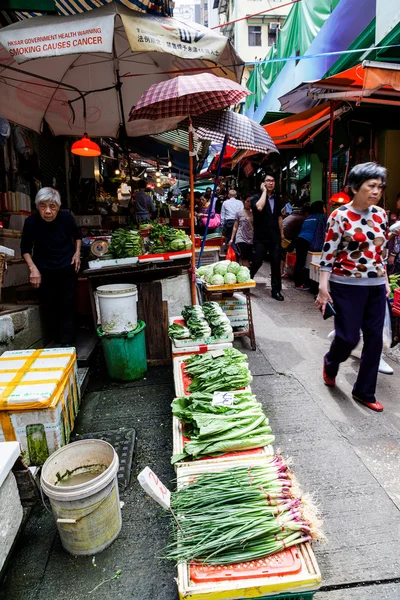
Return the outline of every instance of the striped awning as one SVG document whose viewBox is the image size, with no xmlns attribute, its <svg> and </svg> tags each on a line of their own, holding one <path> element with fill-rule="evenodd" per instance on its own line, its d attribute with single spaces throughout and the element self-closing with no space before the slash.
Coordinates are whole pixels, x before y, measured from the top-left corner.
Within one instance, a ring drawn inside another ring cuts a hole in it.
<svg viewBox="0 0 400 600">
<path fill-rule="evenodd" d="M 74 15 L 95 9 L 110 3 L 114 1 L 132 10 L 170 16 L 172 16 L 172 6 L 170 0 L 55 0 L 54 4 L 59 15 L 67 16 Z M 17 18 L 21 20 L 37 16 L 41 16 L 42 13 L 37 12 L 15 11 Z"/>
</svg>

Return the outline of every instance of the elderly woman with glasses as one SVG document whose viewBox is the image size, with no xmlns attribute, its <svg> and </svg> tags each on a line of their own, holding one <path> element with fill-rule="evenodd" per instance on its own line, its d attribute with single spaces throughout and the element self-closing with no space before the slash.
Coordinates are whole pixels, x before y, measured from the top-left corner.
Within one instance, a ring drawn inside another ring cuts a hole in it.
<svg viewBox="0 0 400 600">
<path fill-rule="evenodd" d="M 350 172 L 348 182 L 352 198 L 350 203 L 337 209 L 331 214 L 320 263 L 321 267 L 319 289 L 316 304 L 324 313 L 328 302 L 333 302 L 335 311 L 335 330 L 336 334 L 329 351 L 324 358 L 323 377 L 325 384 L 330 387 L 335 386 L 335 380 L 341 363 L 347 360 L 360 339 L 360 330 L 362 331 L 364 343 L 358 376 L 352 391 L 353 399 L 373 410 L 379 412 L 383 411 L 383 406 L 375 397 L 377 377 L 383 342 L 382 337 L 387 299 L 390 290 L 386 271 L 388 228 L 386 211 L 378 205 L 386 184 L 386 169 L 378 164 L 370 162 L 357 165 Z"/>
<path fill-rule="evenodd" d="M 74 219 L 68 211 L 60 211 L 61 201 L 59 192 L 51 187 L 43 187 L 36 195 L 35 202 L 38 212 L 27 218 L 24 224 L 21 242 L 21 253 L 30 270 L 30 281 L 34 288 L 39 288 L 41 301 L 45 305 L 46 315 L 52 340 L 56 346 L 71 346 L 74 342 L 74 328 L 76 281 L 80 265 L 81 235 Z"/>
</svg>

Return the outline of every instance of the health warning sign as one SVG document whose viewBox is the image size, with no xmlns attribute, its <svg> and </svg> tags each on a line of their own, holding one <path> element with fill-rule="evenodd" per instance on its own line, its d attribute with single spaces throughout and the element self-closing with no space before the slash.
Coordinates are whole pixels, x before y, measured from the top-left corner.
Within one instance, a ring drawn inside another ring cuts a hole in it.
<svg viewBox="0 0 400 600">
<path fill-rule="evenodd" d="M 113 20 L 99 18 L 85 21 L 85 28 L 77 27 L 77 21 L 68 23 L 60 19 L 60 22 L 51 26 L 18 28 L 10 31 L 4 30 L 0 32 L 0 42 L 12 57 L 19 63 L 32 59 L 70 54 L 94 52 L 105 52 L 110 53 L 112 49 L 113 27 Z"/>
</svg>

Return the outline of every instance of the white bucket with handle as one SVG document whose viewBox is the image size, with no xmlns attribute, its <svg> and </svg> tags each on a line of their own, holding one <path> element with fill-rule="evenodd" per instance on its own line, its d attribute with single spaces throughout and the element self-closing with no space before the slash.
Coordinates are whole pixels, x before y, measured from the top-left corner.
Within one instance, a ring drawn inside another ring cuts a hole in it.
<svg viewBox="0 0 400 600">
<path fill-rule="evenodd" d="M 63 547 L 73 555 L 90 555 L 98 553 L 110 545 L 118 535 L 122 524 L 117 477 L 119 466 L 118 455 L 109 443 L 99 440 L 82 440 L 70 444 L 61 448 L 50 456 L 43 466 L 41 476 L 41 488 L 49 499 L 53 514 L 55 518 Z"/>
<path fill-rule="evenodd" d="M 112 334 L 125 333 L 134 330 L 137 326 L 137 301 L 138 297 L 137 286 L 132 284 L 110 284 L 101 286 L 96 289 L 96 295 L 98 302 L 98 306 L 101 326 L 103 332 Z"/>
</svg>

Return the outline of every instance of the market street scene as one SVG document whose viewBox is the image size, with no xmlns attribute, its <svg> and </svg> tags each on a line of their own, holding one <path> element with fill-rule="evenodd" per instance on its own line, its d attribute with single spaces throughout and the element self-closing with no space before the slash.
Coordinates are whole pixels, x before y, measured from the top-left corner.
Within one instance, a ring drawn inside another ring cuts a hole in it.
<svg viewBox="0 0 400 600">
<path fill-rule="evenodd" d="M 400 596 L 400 409 L 400 172 L 398 165 L 400 90 L 400 0 L 304 0 L 0 0 L 0 600 L 245 600 L 398 600 Z"/>
</svg>

